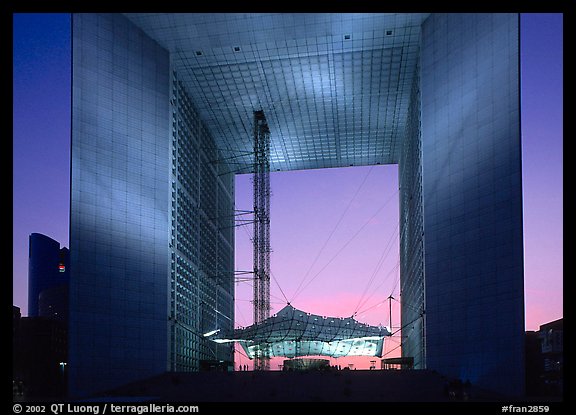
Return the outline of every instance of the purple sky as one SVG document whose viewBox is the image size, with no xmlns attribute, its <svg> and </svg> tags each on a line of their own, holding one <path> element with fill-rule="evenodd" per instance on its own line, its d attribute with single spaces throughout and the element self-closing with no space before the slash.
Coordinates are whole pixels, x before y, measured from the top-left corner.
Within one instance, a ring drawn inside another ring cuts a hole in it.
<svg viewBox="0 0 576 415">
<path fill-rule="evenodd" d="M 398 186 L 396 165 L 277 173 L 272 173 L 272 273 L 292 305 L 323 315 L 347 315 L 372 308 L 357 318 L 369 324 L 388 323 L 388 294 L 398 295 L 398 237 Z M 27 315 L 28 235 L 33 232 L 44 233 L 68 247 L 69 193 L 70 88 L 70 15 L 14 15 L 13 180 L 13 302 Z M 535 330 L 542 324 L 563 317 L 563 94 L 562 14 L 523 14 L 521 18 L 523 172 L 526 317 L 526 329 Z M 237 285 L 236 321 L 241 325 L 251 324 L 251 288 L 246 282 Z M 248 238 L 251 229 L 247 227 L 237 230 L 236 269 L 251 270 L 252 253 Z M 251 209 L 250 176 L 237 176 L 237 209 Z M 271 283 L 273 312 L 278 311 L 286 301 L 274 279 Z M 397 303 L 393 303 L 393 326 L 398 324 Z M 296 290 L 303 280 L 303 290 L 295 297 Z M 386 352 L 397 346 L 389 341 Z M 391 241 L 388 254 L 384 249 Z"/>
</svg>

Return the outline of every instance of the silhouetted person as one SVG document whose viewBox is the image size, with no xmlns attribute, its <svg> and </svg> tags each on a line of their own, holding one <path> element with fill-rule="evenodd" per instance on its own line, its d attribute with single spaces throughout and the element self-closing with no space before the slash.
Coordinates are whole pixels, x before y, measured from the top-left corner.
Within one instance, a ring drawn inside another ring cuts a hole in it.
<svg viewBox="0 0 576 415">
<path fill-rule="evenodd" d="M 471 386 L 471 382 L 467 379 L 464 384 L 463 387 L 463 398 L 464 400 L 468 400 L 470 396 Z"/>
<path fill-rule="evenodd" d="M 462 384 L 460 380 L 456 380 L 454 379 L 450 381 L 449 386 L 449 398 L 452 400 L 459 399 L 461 396 L 461 388 Z"/>
<path fill-rule="evenodd" d="M 449 387 L 449 395 L 450 399 L 462 399 L 463 395 L 463 384 L 461 380 L 460 379 L 456 379 L 451 381 Z"/>
</svg>

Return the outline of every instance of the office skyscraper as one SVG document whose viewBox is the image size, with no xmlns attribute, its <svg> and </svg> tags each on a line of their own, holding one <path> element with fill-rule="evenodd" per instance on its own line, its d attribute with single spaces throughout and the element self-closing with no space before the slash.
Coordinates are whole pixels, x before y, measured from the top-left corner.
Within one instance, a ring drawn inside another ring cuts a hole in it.
<svg viewBox="0 0 576 415">
<path fill-rule="evenodd" d="M 68 298 L 69 282 L 69 249 L 60 247 L 60 243 L 45 235 L 33 232 L 29 237 L 29 276 L 28 299 L 28 317 L 46 317 L 60 321 L 67 325 L 69 304 Z"/>
<path fill-rule="evenodd" d="M 204 361 L 232 361 L 230 348 L 207 342 L 202 333 L 233 327 L 234 173 L 250 173 L 253 164 L 251 123 L 253 110 L 265 112 L 271 135 L 270 171 L 398 163 L 400 175 L 400 222 L 403 354 L 414 357 L 415 368 L 428 368 L 511 394 L 523 393 L 524 327 L 519 71 L 519 22 L 517 14 L 411 14 L 78 14 L 73 16 L 73 49 L 71 247 L 70 385 L 72 394 L 80 395 L 170 370 L 198 370 Z"/>
</svg>

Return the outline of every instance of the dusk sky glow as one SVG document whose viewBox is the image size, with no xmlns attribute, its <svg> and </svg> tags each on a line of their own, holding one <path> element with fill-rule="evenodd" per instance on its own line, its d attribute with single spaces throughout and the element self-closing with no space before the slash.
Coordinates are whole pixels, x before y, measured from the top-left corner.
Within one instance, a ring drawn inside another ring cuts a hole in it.
<svg viewBox="0 0 576 415">
<path fill-rule="evenodd" d="M 368 324 L 389 324 L 388 295 L 399 298 L 398 187 L 398 170 L 396 165 L 272 173 L 271 226 L 272 264 L 271 299 L 273 313 L 281 309 L 288 299 L 297 308 L 320 315 L 349 316 L 358 311 L 357 319 Z M 70 14 L 15 14 L 13 23 L 13 304 L 20 307 L 23 315 L 27 315 L 28 237 L 33 232 L 42 233 L 60 242 L 62 246 L 69 247 L 70 125 L 70 79 L 71 73 Z M 540 325 L 563 317 L 563 19 L 562 14 L 521 14 L 521 87 L 524 225 L 525 306 L 527 330 L 537 330 Z M 251 299 L 253 289 L 248 281 L 236 284 L 236 325 L 246 326 L 252 323 Z M 236 230 L 236 270 L 252 270 L 251 228 L 247 226 Z M 236 180 L 236 208 L 250 210 L 252 206 L 252 187 L 249 175 L 237 175 Z M 398 341 L 389 341 L 385 349 L 389 357 L 398 355 Z M 393 301 L 393 328 L 399 325 L 399 302 Z M 359 369 L 371 359 L 349 359 L 345 362 L 357 362 Z M 240 357 L 236 364 L 250 363 Z M 335 364 L 344 364 L 340 358 Z"/>
</svg>

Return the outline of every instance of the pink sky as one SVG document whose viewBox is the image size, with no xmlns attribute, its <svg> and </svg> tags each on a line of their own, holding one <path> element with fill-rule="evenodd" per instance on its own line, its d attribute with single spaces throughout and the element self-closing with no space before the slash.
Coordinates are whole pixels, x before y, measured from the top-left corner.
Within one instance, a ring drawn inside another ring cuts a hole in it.
<svg viewBox="0 0 576 415">
<path fill-rule="evenodd" d="M 399 218 L 397 165 L 298 171 L 271 174 L 272 197 L 271 202 L 271 238 L 272 242 L 271 269 L 274 277 L 293 306 L 315 314 L 343 317 L 359 312 L 357 320 L 374 325 L 389 325 L 389 306 L 386 299 L 391 293 L 398 299 L 399 287 L 399 262 L 398 226 Z M 238 283 L 237 287 L 236 320 L 238 325 L 252 324 L 252 287 L 250 283 Z M 237 229 L 236 252 L 236 269 L 252 269 L 252 246 L 249 240 L 251 226 Z M 237 176 L 237 209 L 252 209 L 251 175 Z M 279 311 L 287 303 L 276 282 L 271 280 L 272 313 Z M 345 365 L 352 361 L 358 368 L 368 368 L 370 358 L 333 358 L 333 364 Z M 399 303 L 393 301 L 393 326 L 399 326 Z M 386 345 L 385 353 L 398 343 L 393 339 Z M 398 349 L 386 357 L 399 356 Z M 272 364 L 275 370 L 282 358 Z M 295 295 L 299 286 L 304 287 Z"/>
</svg>

